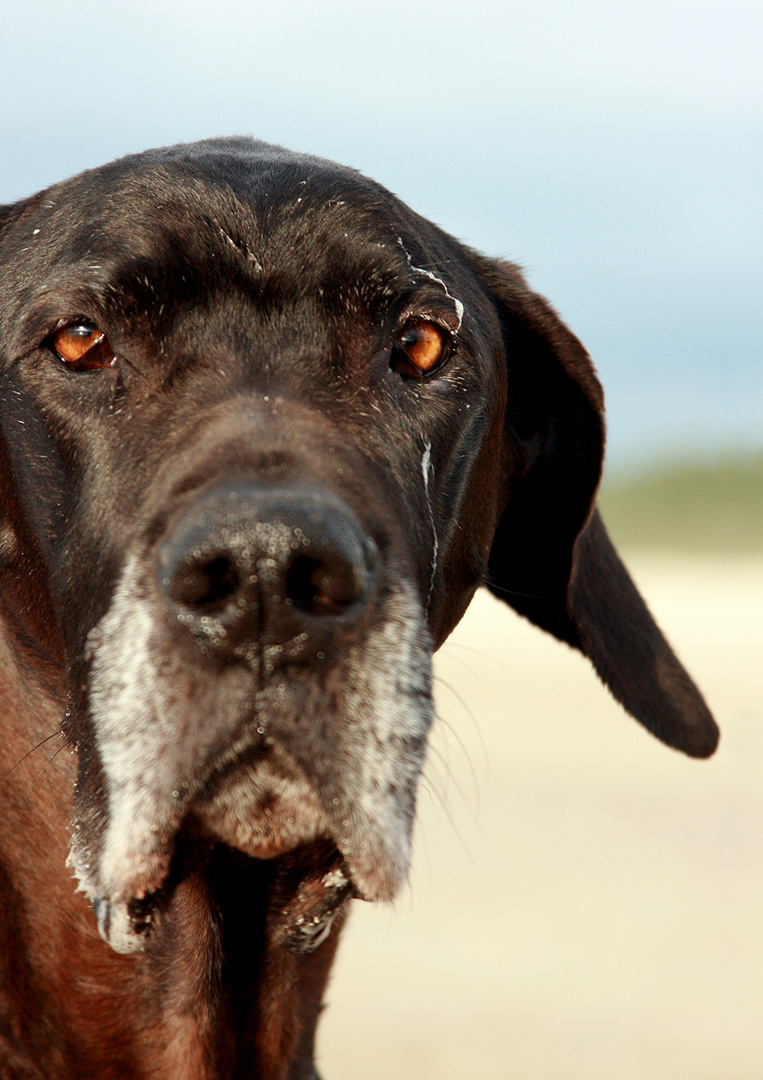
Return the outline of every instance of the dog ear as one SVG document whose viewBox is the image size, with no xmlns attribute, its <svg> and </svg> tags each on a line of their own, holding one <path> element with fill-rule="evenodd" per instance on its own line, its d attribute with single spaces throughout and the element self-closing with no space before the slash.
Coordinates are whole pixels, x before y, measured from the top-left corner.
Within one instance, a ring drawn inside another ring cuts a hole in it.
<svg viewBox="0 0 763 1080">
<path fill-rule="evenodd" d="M 604 453 L 603 394 L 587 352 L 544 299 L 530 290 L 516 267 L 510 264 L 478 258 L 474 267 L 492 295 L 502 329 L 508 374 L 505 426 L 507 453 L 506 503 L 498 523 L 488 564 L 487 588 L 533 622 L 586 654 L 613 695 L 629 712 L 663 742 L 696 757 L 708 757 L 717 746 L 718 730 L 701 696 L 660 631 L 613 547 L 594 504 Z"/>
</svg>

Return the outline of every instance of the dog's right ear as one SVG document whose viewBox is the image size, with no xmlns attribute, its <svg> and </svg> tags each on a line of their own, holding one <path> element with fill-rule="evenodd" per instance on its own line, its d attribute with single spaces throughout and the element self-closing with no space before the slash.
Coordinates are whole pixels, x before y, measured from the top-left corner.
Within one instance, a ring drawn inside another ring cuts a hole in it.
<svg viewBox="0 0 763 1080">
<path fill-rule="evenodd" d="M 516 266 L 471 255 L 472 265 L 492 297 L 501 327 L 507 364 L 508 388 L 505 422 L 506 465 L 504 507 L 497 526 L 488 563 L 487 587 L 534 623 L 587 655 L 605 684 L 628 711 L 662 741 L 693 756 L 708 757 L 717 746 L 718 730 L 701 696 L 660 631 L 613 547 L 594 505 L 604 453 L 603 393 L 585 349 L 543 298 L 530 290 Z"/>
</svg>

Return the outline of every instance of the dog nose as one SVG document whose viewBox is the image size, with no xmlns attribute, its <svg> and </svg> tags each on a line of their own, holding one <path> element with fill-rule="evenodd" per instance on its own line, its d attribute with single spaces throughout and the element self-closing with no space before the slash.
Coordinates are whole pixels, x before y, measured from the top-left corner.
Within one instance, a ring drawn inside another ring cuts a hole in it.
<svg viewBox="0 0 763 1080">
<path fill-rule="evenodd" d="M 171 614 L 194 635 L 204 650 L 247 657 L 260 644 L 282 648 L 285 658 L 302 654 L 306 649 L 327 647 L 334 631 L 359 617 L 373 592 L 378 556 L 377 548 L 349 507 L 332 493 L 310 488 L 272 488 L 242 485 L 209 492 L 194 503 L 158 547 L 158 574 L 161 591 Z"/>
</svg>

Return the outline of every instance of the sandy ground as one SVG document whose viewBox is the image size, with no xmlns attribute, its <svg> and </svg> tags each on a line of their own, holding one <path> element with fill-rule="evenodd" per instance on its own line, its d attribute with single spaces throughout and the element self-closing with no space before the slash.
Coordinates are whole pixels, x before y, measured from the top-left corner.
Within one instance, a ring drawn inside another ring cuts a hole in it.
<svg viewBox="0 0 763 1080">
<path fill-rule="evenodd" d="M 763 1065 L 763 558 L 730 559 L 634 554 L 627 560 L 662 627 L 702 688 L 724 732 L 720 751 L 710 762 L 694 762 L 656 742 L 612 702 L 584 659 L 526 624 L 486 594 L 480 594 L 439 659 L 439 722 L 419 800 L 419 824 L 410 886 L 392 908 L 355 904 L 328 994 L 329 1007 L 319 1030 L 319 1062 L 325 1080 L 509 1080 L 761 1080 Z"/>
</svg>

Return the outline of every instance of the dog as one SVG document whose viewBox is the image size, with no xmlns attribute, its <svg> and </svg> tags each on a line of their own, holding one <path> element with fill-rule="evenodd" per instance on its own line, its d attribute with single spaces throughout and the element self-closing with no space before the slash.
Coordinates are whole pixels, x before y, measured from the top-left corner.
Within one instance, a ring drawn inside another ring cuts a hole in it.
<svg viewBox="0 0 763 1080">
<path fill-rule="evenodd" d="M 324 989 L 350 899 L 389 900 L 406 880 L 417 783 L 433 718 L 431 661 L 482 584 L 536 625 L 584 653 L 623 707 L 666 744 L 699 758 L 713 753 L 719 733 L 702 697 L 659 631 L 613 548 L 595 506 L 604 448 L 603 393 L 584 347 L 512 264 L 482 257 L 418 216 L 382 187 L 345 167 L 246 139 L 226 139 L 136 154 L 64 182 L 0 212 L 0 692 L 3 730 L 0 861 L 0 1077 L 18 1079 L 316 1080 L 313 1044 Z"/>
</svg>

